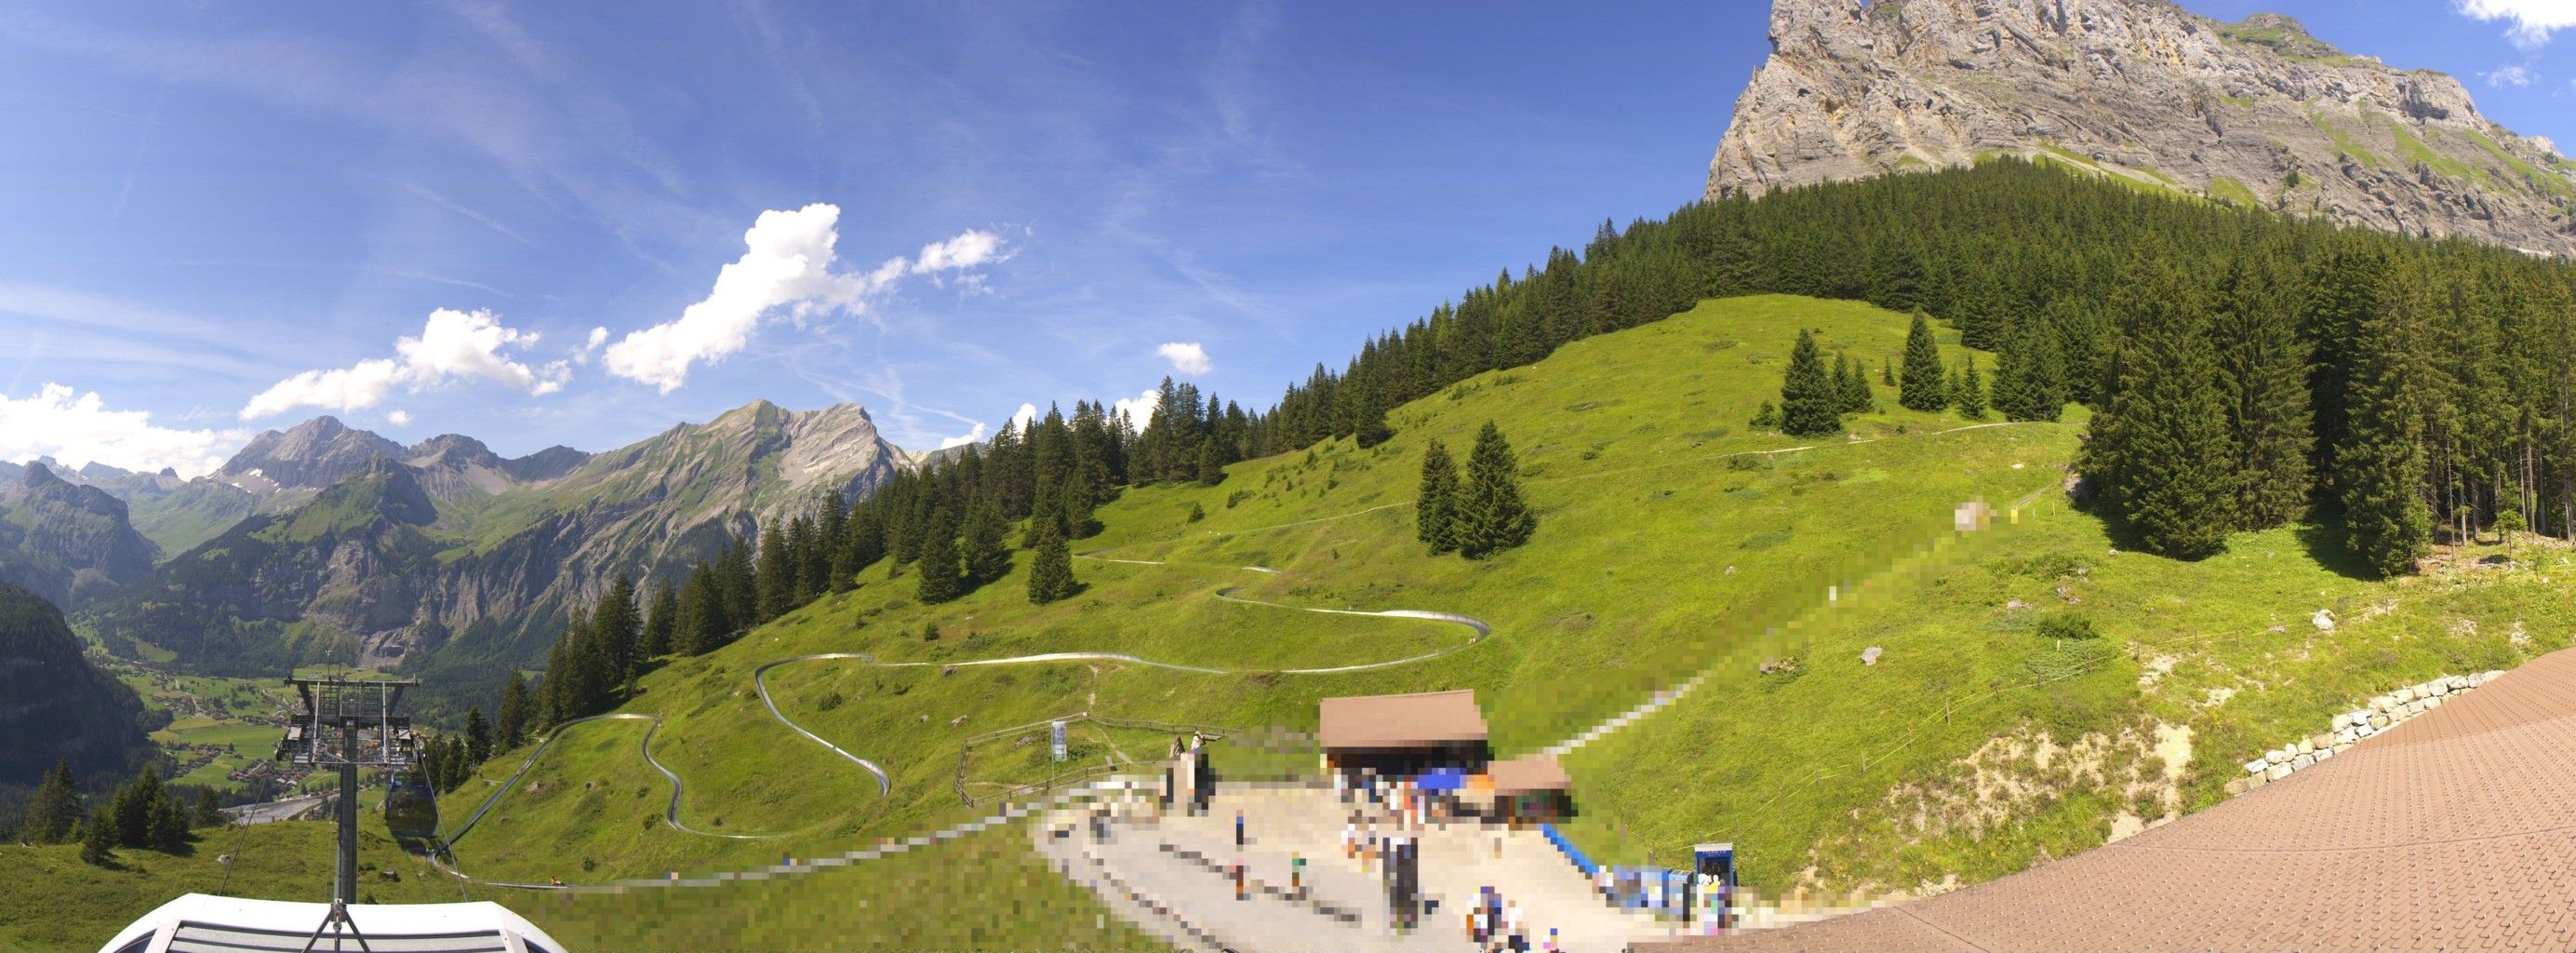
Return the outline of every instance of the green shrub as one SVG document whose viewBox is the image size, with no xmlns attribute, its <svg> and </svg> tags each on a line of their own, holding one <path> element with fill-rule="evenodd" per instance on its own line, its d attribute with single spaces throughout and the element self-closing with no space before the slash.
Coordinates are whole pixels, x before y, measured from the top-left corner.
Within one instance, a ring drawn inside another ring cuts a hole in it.
<svg viewBox="0 0 2576 953">
<path fill-rule="evenodd" d="M 2036 632 L 2040 637 L 2056 640 L 2089 640 L 2098 638 L 2099 634 L 2094 628 L 2089 618 L 2074 612 L 2060 612 L 2043 619 L 2037 626 Z"/>
</svg>

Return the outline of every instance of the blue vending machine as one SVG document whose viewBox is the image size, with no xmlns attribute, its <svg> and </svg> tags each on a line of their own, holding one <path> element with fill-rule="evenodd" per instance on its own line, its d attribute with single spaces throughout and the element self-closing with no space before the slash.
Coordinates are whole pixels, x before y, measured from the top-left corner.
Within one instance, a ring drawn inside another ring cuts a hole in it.
<svg viewBox="0 0 2576 953">
<path fill-rule="evenodd" d="M 1733 846 L 1731 842 L 1696 845 L 1694 849 L 1690 882 L 1693 895 L 1688 899 L 1686 918 L 1713 933 L 1733 927 L 1731 905 L 1737 881 Z"/>
</svg>

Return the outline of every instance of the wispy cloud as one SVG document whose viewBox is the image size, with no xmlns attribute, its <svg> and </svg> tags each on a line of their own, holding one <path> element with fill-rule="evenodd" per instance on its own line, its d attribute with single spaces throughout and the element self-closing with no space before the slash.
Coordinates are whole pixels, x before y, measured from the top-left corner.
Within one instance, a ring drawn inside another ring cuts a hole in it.
<svg viewBox="0 0 2576 953">
<path fill-rule="evenodd" d="M 484 213 L 459 203 L 416 183 L 405 181 L 392 182 L 398 189 L 474 222 L 524 245 L 534 247 L 536 243 L 507 225 Z"/>
<path fill-rule="evenodd" d="M 2541 78 L 2540 74 L 2529 66 L 2521 64 L 2508 64 L 2489 71 L 2483 71 L 2478 74 L 2492 87 L 2529 87 Z"/>
<path fill-rule="evenodd" d="M 798 322 L 827 314 L 864 314 L 869 301 L 907 276 L 959 271 L 999 259 L 1000 239 L 990 232 L 970 231 L 923 247 L 916 258 L 893 257 L 864 272 L 836 271 L 839 207 L 819 202 L 794 211 L 765 210 L 745 234 L 746 252 L 722 268 L 708 296 L 685 309 L 677 319 L 628 333 L 604 352 L 603 365 L 614 376 L 655 386 L 665 395 L 683 386 L 693 364 L 717 362 L 744 349 L 762 320 L 779 312 Z"/>
<path fill-rule="evenodd" d="M 570 378 L 568 362 L 559 361 L 535 368 L 502 355 L 503 350 L 534 346 L 540 335 L 503 326 L 491 312 L 439 309 L 430 315 L 420 336 L 398 338 L 395 358 L 364 360 L 350 367 L 302 372 L 279 382 L 254 397 L 238 413 L 244 421 L 271 416 L 302 406 L 344 411 L 375 407 L 397 386 L 416 392 L 463 378 L 484 378 L 533 397 L 559 391 Z"/>
<path fill-rule="evenodd" d="M 111 219 L 120 217 L 128 204 L 137 174 L 148 147 L 153 129 L 158 125 L 160 114 L 167 92 L 166 87 L 156 93 L 152 104 L 137 135 L 136 146 L 120 186 L 115 205 L 111 213 Z"/>
<path fill-rule="evenodd" d="M 2454 0 L 2454 9 L 2460 14 L 2482 21 L 2510 21 L 2507 37 L 2517 47 L 2527 51 L 2536 50 L 2546 45 L 2556 31 L 2576 25 L 2576 3 L 2568 0 Z"/>
</svg>

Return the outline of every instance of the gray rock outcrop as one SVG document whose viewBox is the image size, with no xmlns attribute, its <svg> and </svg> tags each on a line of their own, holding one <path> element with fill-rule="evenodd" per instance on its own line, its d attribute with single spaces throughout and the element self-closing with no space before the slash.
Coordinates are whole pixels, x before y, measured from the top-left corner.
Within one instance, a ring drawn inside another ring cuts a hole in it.
<svg viewBox="0 0 2576 953">
<path fill-rule="evenodd" d="M 1785 187 L 1968 164 L 1993 155 L 2017 155 L 2212 199 L 2424 237 L 2460 236 L 2537 253 L 2576 258 L 2576 167 L 2544 139 L 2519 136 L 2483 117 L 2458 79 L 2437 72 L 2400 70 L 2319 42 L 2287 17 L 2265 13 L 2228 25 L 2158 0 L 1822 0 L 1776 0 L 1768 27 L 1773 51 L 1745 88 L 1711 166 L 1707 196 L 1759 195 Z"/>
</svg>

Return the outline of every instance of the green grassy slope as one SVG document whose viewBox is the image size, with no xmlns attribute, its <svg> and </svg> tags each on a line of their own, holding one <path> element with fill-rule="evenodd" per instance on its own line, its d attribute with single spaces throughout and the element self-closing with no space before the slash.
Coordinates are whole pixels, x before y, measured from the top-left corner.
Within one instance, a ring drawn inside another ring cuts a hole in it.
<svg viewBox="0 0 2576 953">
<path fill-rule="evenodd" d="M 324 822 L 285 822 L 248 828 L 206 829 L 188 852 L 175 854 L 133 849 L 117 850 L 113 866 L 102 868 L 81 862 L 78 845 L 26 846 L 0 843 L 0 949 L 34 951 L 93 951 L 131 921 L 183 893 L 199 892 L 326 903 L 331 893 L 333 830 Z M 495 898 L 480 888 L 461 893 L 457 883 L 397 849 L 378 821 L 361 823 L 361 894 L 371 902 L 424 903 Z M 220 857 L 234 855 L 229 878 Z M 377 871 L 392 870 L 399 880 L 385 880 Z"/>
<path fill-rule="evenodd" d="M 871 568 L 858 591 L 806 607 L 708 657 L 678 661 L 644 679 L 644 694 L 627 708 L 663 718 L 655 754 L 688 781 L 681 818 L 702 829 L 787 836 L 743 843 L 646 826 L 634 722 L 583 725 L 532 774 L 559 792 L 580 781 L 618 789 L 624 810 L 512 793 L 494 811 L 511 833 L 476 832 L 458 846 L 467 868 L 491 876 L 539 876 L 553 857 L 591 857 L 619 877 L 767 862 L 783 851 L 841 847 L 974 817 L 952 791 L 963 737 L 1079 711 L 1173 723 L 1312 727 L 1319 696 L 1474 686 L 1483 692 L 1500 749 L 1515 753 L 1557 742 L 1710 665 L 1768 653 L 1767 633 L 1821 606 L 1829 586 L 1864 580 L 1918 543 L 1944 535 L 1953 505 L 1978 496 L 1999 502 L 2051 487 L 2075 443 L 2073 425 L 2011 425 L 1938 433 L 1968 422 L 1894 408 L 1893 388 L 1879 387 L 1882 411 L 1857 420 L 1854 437 L 1787 454 L 1804 443 L 1742 425 L 1775 390 L 1789 342 L 1802 325 L 1871 367 L 1901 352 L 1904 318 L 1858 304 L 1773 296 L 1713 302 L 1663 323 L 1574 344 L 1534 366 L 1483 375 L 1393 413 L 1397 439 L 1364 451 L 1346 442 L 1235 466 L 1224 485 L 1135 489 L 1099 513 L 1106 532 L 1083 546 L 1095 555 L 1168 565 L 1079 561 L 1086 592 L 1054 607 L 1028 606 L 1017 573 L 956 603 L 929 609 L 914 604 L 911 580 Z M 1514 439 L 1542 526 L 1532 545 L 1482 563 L 1426 556 L 1413 540 L 1410 499 L 1427 439 L 1463 447 L 1488 418 Z M 937 662 L 1087 649 L 1245 672 L 1211 676 L 1103 662 L 1005 667 L 887 669 L 831 660 L 782 667 L 769 676 L 780 705 L 812 730 L 886 766 L 895 794 L 880 805 L 869 777 L 771 720 L 751 690 L 751 670 L 767 660 L 815 652 L 869 652 L 887 660 Z M 1464 643 L 1465 630 L 1440 623 L 1318 615 L 1214 599 L 1224 591 L 1281 606 L 1462 611 L 1493 623 L 1494 638 L 1433 662 L 1347 675 L 1271 675 L 1268 671 L 1403 658 Z M 466 814 L 512 764 L 496 761 L 481 782 L 443 802 L 450 818 Z"/>
<path fill-rule="evenodd" d="M 1805 444 L 1742 425 L 1775 391 L 1789 341 L 1802 326 L 1869 366 L 1901 350 L 1905 319 L 1864 305 L 1771 295 L 1709 302 L 1665 322 L 1571 344 L 1539 364 L 1483 375 L 1393 412 L 1396 439 L 1365 451 L 1345 442 L 1233 466 L 1223 485 L 1135 488 L 1099 513 L 1105 532 L 1082 545 L 1080 596 L 1045 608 L 1027 605 L 1019 572 L 944 607 L 918 606 L 911 577 L 872 567 L 856 591 L 809 605 L 707 657 L 670 661 L 624 710 L 660 717 L 654 754 L 685 779 L 684 823 L 755 840 L 694 835 L 655 821 L 669 789 L 637 754 L 642 721 L 574 726 L 509 792 L 497 787 L 526 751 L 505 755 L 442 804 L 450 826 L 498 792 L 492 814 L 456 847 L 463 867 L 484 877 L 586 881 L 737 870 L 853 849 L 987 814 L 955 795 L 963 743 L 980 734 L 1079 712 L 1150 721 L 1310 729 L 1322 695 L 1475 687 L 1505 755 L 1555 744 L 1701 671 L 1707 681 L 1674 706 L 1568 757 L 1580 813 L 1568 831 L 1603 860 L 1674 862 L 1695 841 L 1736 840 L 1755 888 L 1893 889 L 1981 880 L 2101 842 L 2112 830 L 2213 802 L 2241 762 L 2377 692 L 2438 673 L 2492 669 L 2565 644 L 2576 614 L 2564 549 L 2522 541 L 2523 568 L 2467 570 L 2390 583 L 2356 579 L 2329 526 L 2237 535 L 2227 553 L 2193 564 L 2119 551 L 2115 533 L 2057 492 L 2081 431 L 2079 407 L 2066 423 L 1988 426 L 1896 409 L 1890 387 L 1848 437 Z M 948 844 L 785 880 L 516 902 L 569 941 L 628 948 L 756 927 L 759 948 L 820 948 L 852 939 L 976 946 L 1058 937 L 1113 947 L 1134 941 L 1076 888 L 1048 876 L 1008 827 Z M 1483 562 L 1428 557 L 1412 539 L 1411 494 L 1429 438 L 1463 449 L 1487 418 L 1513 438 L 1541 528 L 1530 545 Z M 826 651 L 927 665 L 890 669 L 838 658 L 771 670 L 771 694 L 802 725 L 889 770 L 894 794 L 881 800 L 871 777 L 768 717 L 751 676 L 766 661 Z M 964 759 L 970 791 L 1030 780 L 1051 768 L 1003 740 Z M 948 662 L 1062 651 L 1109 651 L 1231 671 L 1213 676 L 1102 660 L 942 670 Z M 1461 611 L 1493 623 L 1494 636 L 1469 647 L 1464 629 L 1435 622 L 1311 614 L 1284 607 Z M 1119 729 L 1090 740 L 1085 753 L 1150 756 L 1161 734 Z M 1009 883 L 1030 915 L 938 893 Z M 1954 533 L 1952 507 L 1977 498 L 1999 508 L 1992 529 Z M 1436 660 L 1355 674 L 1280 673 L 1448 651 Z M 2102 635 L 2068 644 L 2039 634 L 2041 620 L 2083 617 Z M 2322 606 L 2347 620 L 2331 637 L 2305 623 Z M 1796 659 L 1794 677 L 1757 668 Z"/>
</svg>

